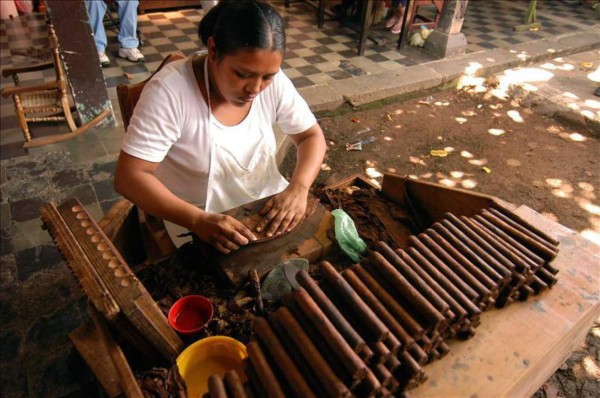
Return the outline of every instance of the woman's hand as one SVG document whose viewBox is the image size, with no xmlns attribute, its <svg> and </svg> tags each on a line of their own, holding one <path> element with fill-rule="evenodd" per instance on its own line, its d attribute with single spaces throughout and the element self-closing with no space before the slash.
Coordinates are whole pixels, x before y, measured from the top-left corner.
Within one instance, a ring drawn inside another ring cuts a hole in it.
<svg viewBox="0 0 600 398">
<path fill-rule="evenodd" d="M 250 229 L 234 218 L 226 215 L 215 213 L 202 212 L 193 225 L 193 232 L 203 241 L 214 247 L 223 254 L 229 254 L 231 251 L 239 249 L 240 246 L 246 245 L 253 240 L 257 239 Z"/>
<path fill-rule="evenodd" d="M 268 237 L 290 231 L 298 225 L 303 220 L 307 206 L 308 188 L 292 183 L 286 189 L 269 200 L 259 214 L 265 217 L 257 224 L 256 231 L 260 232 L 268 227 L 266 236 Z"/>
</svg>

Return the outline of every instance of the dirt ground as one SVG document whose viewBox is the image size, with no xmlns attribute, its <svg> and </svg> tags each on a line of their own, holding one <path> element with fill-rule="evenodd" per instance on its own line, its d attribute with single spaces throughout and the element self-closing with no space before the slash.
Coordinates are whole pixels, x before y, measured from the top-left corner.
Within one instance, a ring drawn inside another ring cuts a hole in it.
<svg viewBox="0 0 600 398">
<path fill-rule="evenodd" d="M 565 125 L 537 113 L 532 109 L 521 107 L 517 100 L 501 100 L 489 94 L 450 90 L 423 97 L 386 105 L 367 110 L 353 111 L 319 119 L 328 143 L 328 151 L 316 184 L 325 184 L 356 173 L 377 177 L 378 173 L 390 172 L 492 195 L 518 205 L 524 204 L 560 223 L 592 239 L 600 238 L 600 206 L 597 196 L 600 191 L 600 141 L 584 129 Z M 579 348 L 537 393 L 535 397 L 600 397 L 600 325 L 598 321 Z M 284 162 L 283 171 L 289 177 L 294 160 L 292 156 Z M 347 150 L 347 145 L 362 141 L 362 150 Z"/>
</svg>

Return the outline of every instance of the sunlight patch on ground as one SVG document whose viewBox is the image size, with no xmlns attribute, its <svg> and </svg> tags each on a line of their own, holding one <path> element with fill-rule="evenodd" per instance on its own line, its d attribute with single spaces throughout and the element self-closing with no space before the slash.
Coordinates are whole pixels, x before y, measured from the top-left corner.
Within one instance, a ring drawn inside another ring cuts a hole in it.
<svg viewBox="0 0 600 398">
<path fill-rule="evenodd" d="M 411 174 L 407 176 L 409 177 L 407 178 L 415 179 L 415 180 L 419 179 L 418 176 L 414 175 L 415 174 Z"/>
<path fill-rule="evenodd" d="M 427 172 L 422 174 L 418 177 L 420 178 L 427 179 L 431 179 L 433 177 L 433 173 L 429 172 Z"/>
<path fill-rule="evenodd" d="M 438 180 L 438 183 L 445 186 L 450 187 L 455 187 L 456 185 L 456 183 L 450 179 L 444 178 L 445 179 Z"/>
<path fill-rule="evenodd" d="M 436 101 L 434 104 L 434 105 L 439 106 L 448 106 L 451 104 L 447 101 Z"/>
<path fill-rule="evenodd" d="M 498 75 L 498 87 L 489 92 L 496 97 L 502 99 L 508 99 L 508 91 L 511 85 L 516 84 L 523 86 L 523 88 L 529 91 L 537 91 L 537 87 L 533 86 L 532 83 L 549 81 L 554 75 L 553 73 L 545 69 L 539 68 L 520 68 L 516 69 L 510 69 L 505 71 L 503 75 Z"/>
<path fill-rule="evenodd" d="M 506 162 L 507 165 L 513 167 L 517 167 L 521 166 L 521 162 L 519 160 L 515 159 L 508 159 Z"/>
<path fill-rule="evenodd" d="M 581 110 L 581 114 L 586 117 L 590 119 L 594 119 L 595 118 L 595 114 L 591 111 L 587 110 L 583 110 L 582 112 Z M 598 118 L 600 118 L 600 114 L 598 114 Z"/>
<path fill-rule="evenodd" d="M 546 50 L 546 51 L 550 53 L 555 53 L 556 51 L 557 50 L 551 48 Z"/>
<path fill-rule="evenodd" d="M 502 129 L 492 128 L 488 130 L 488 133 L 495 136 L 499 136 L 504 134 L 505 132 L 506 131 Z"/>
<path fill-rule="evenodd" d="M 461 151 L 460 155 L 463 157 L 468 158 L 470 159 L 474 157 L 474 155 L 469 152 L 465 150 Z"/>
<path fill-rule="evenodd" d="M 572 133 L 568 135 L 570 140 L 577 142 L 583 142 L 587 140 L 587 138 L 579 133 Z"/>
<path fill-rule="evenodd" d="M 390 142 L 388 141 L 393 141 L 393 138 L 388 136 L 384 136 L 383 140 L 384 138 L 384 140 Z"/>
<path fill-rule="evenodd" d="M 409 159 L 409 161 L 415 164 L 419 164 L 425 166 L 426 166 L 426 164 L 421 158 L 414 156 L 410 156 Z"/>
<path fill-rule="evenodd" d="M 552 178 L 548 178 L 545 180 L 548 185 L 553 188 L 559 188 L 561 185 L 563 180 L 559 179 Z"/>
<path fill-rule="evenodd" d="M 599 232 L 588 229 L 581 231 L 581 236 L 590 241 L 598 245 L 600 245 L 600 234 Z"/>
<path fill-rule="evenodd" d="M 523 123 L 524 121 L 524 120 L 518 110 L 511 110 L 507 112 L 507 114 L 514 122 L 519 123 Z"/>
<path fill-rule="evenodd" d="M 589 213 L 596 216 L 600 216 L 600 206 L 592 203 L 587 199 L 583 198 L 577 198 L 576 201 L 581 208 Z"/>
<path fill-rule="evenodd" d="M 555 133 L 555 134 L 560 132 L 561 130 L 558 126 L 554 125 L 552 125 L 548 127 L 547 130 L 549 133 Z"/>
<path fill-rule="evenodd" d="M 476 92 L 485 92 L 486 90 L 483 84 L 485 80 L 484 78 L 475 76 L 477 72 L 484 66 L 477 62 L 470 62 L 469 66 L 465 67 L 464 73 L 459 79 L 457 86 L 457 90 L 466 90 L 464 89 L 473 90 Z"/>
<path fill-rule="evenodd" d="M 562 95 L 563 96 L 567 98 L 576 100 L 580 99 L 577 95 L 571 92 L 563 92 Z"/>
<path fill-rule="evenodd" d="M 487 159 L 472 159 L 467 162 L 470 163 L 470 164 L 478 166 L 482 166 L 487 164 Z"/>
<path fill-rule="evenodd" d="M 445 151 L 448 153 L 451 153 L 455 151 L 456 150 L 452 147 L 445 147 L 444 150 Z"/>
<path fill-rule="evenodd" d="M 600 65 L 595 71 L 588 74 L 587 77 L 589 79 L 593 81 L 594 82 L 600 82 Z"/>
<path fill-rule="evenodd" d="M 331 167 L 325 163 L 322 163 L 321 168 L 322 171 L 331 171 Z"/>
<path fill-rule="evenodd" d="M 395 129 L 399 129 L 403 126 L 401 125 L 395 125 L 394 127 Z"/>
<path fill-rule="evenodd" d="M 463 117 L 456 117 L 455 119 L 459 124 L 463 124 L 467 122 L 467 119 Z"/>
<path fill-rule="evenodd" d="M 465 173 L 461 171 L 451 171 L 450 174 L 453 178 L 455 178 L 459 179 L 463 177 Z"/>
<path fill-rule="evenodd" d="M 478 115 L 473 111 L 471 110 L 468 111 L 462 111 L 461 114 L 466 117 L 470 117 Z"/>
<path fill-rule="evenodd" d="M 379 172 L 376 168 L 372 167 L 370 167 L 366 169 L 365 172 L 369 178 L 374 179 L 380 178 L 383 177 L 383 174 Z"/>
<path fill-rule="evenodd" d="M 389 168 L 385 170 L 387 171 L 385 172 L 392 173 L 396 173 L 396 169 L 394 168 Z"/>
<path fill-rule="evenodd" d="M 462 181 L 461 180 L 461 184 L 462 188 L 468 189 L 472 189 L 474 188 L 478 185 L 476 181 L 471 179 L 466 179 Z"/>
<path fill-rule="evenodd" d="M 584 104 L 589 107 L 595 109 L 600 109 L 600 101 L 594 100 L 592 99 L 588 99 L 584 101 Z"/>
</svg>

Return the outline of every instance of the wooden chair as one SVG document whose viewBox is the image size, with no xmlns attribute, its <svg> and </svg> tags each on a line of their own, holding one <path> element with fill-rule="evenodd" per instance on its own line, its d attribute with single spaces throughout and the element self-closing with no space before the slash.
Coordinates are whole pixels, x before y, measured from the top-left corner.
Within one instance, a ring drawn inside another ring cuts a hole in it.
<svg viewBox="0 0 600 398">
<path fill-rule="evenodd" d="M 25 140 L 23 147 L 28 148 L 67 140 L 83 133 L 99 123 L 103 119 L 110 114 L 110 110 L 105 110 L 86 124 L 78 128 L 72 116 L 65 75 L 60 57 L 58 41 L 51 20 L 46 21 L 52 61 L 41 62 L 22 67 L 6 68 L 2 70 L 3 77 L 12 76 L 15 86 L 2 89 L 1 94 L 4 97 L 12 96 L 15 104 L 15 110 L 19 125 L 23 132 Z M 66 121 L 72 132 L 37 138 L 32 138 L 29 127 L 29 123 L 38 122 L 48 122 L 51 121 Z M 28 86 L 20 84 L 19 74 L 44 70 L 54 68 L 56 79 L 52 81 Z"/>
<path fill-rule="evenodd" d="M 144 212 L 140 209 L 138 209 L 139 220 L 141 227 L 144 245 L 149 259 L 154 260 L 164 259 L 174 252 L 176 248 L 167 233 L 162 220 Z M 151 76 L 141 82 L 130 84 L 119 84 L 117 87 L 117 95 L 123 123 L 126 132 L 136 105 L 147 82 L 168 63 L 185 58 L 184 54 L 178 53 L 174 53 L 168 55 L 162 62 L 157 69 Z"/>
<path fill-rule="evenodd" d="M 147 82 L 159 71 L 167 64 L 173 61 L 184 59 L 185 55 L 178 53 L 174 53 L 168 55 L 162 62 L 157 69 L 151 76 L 141 82 L 130 84 L 119 84 L 117 87 L 117 95 L 122 118 L 125 130 L 127 130 L 127 128 L 135 107 Z"/>
</svg>

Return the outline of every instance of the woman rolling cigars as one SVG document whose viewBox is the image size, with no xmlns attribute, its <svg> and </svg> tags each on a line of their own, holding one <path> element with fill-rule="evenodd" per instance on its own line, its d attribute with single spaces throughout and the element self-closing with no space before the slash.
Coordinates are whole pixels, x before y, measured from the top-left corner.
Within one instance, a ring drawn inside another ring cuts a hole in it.
<svg viewBox="0 0 600 398">
<path fill-rule="evenodd" d="M 291 230 L 301 222 L 306 210 L 309 188 L 318 174 L 326 146 L 322 132 L 308 106 L 281 70 L 281 65 L 285 48 L 285 33 L 282 18 L 272 6 L 260 1 L 220 1 L 200 22 L 199 34 L 208 51 L 207 55 L 192 55 L 186 59 L 170 62 L 147 83 L 136 107 L 122 145 L 115 175 L 115 189 L 146 212 L 164 219 L 169 234 L 178 247 L 187 240 L 177 236 L 190 230 L 222 253 L 228 253 L 256 239 L 254 233 L 235 219 L 218 213 L 274 194 L 260 212 L 263 217 L 255 229 L 271 236 Z M 275 161 L 276 144 L 273 128 L 275 122 L 296 146 L 297 164 L 289 184 L 280 174 Z"/>
</svg>

